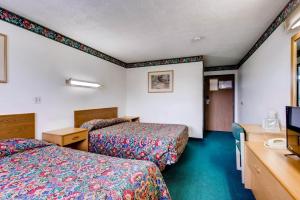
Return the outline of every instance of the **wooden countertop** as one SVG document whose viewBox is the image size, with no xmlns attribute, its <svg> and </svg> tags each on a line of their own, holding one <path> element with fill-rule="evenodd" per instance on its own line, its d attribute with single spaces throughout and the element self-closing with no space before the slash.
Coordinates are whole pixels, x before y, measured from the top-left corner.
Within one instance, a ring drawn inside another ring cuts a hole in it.
<svg viewBox="0 0 300 200">
<path fill-rule="evenodd" d="M 287 150 L 279 150 L 269 149 L 264 147 L 263 142 L 246 142 L 247 147 L 253 152 L 256 156 L 265 166 L 273 175 L 288 192 L 291 196 L 295 198 L 300 200 L 300 158 L 295 156 L 287 157 L 283 154 L 292 153 Z"/>
<path fill-rule="evenodd" d="M 275 134 L 284 135 L 286 134 L 286 130 L 285 129 L 281 129 L 280 132 L 269 131 L 264 129 L 261 125 L 255 124 L 241 124 L 241 125 L 244 129 L 247 135 L 248 134 Z"/>
<path fill-rule="evenodd" d="M 241 124 L 245 131 L 246 140 L 249 141 L 265 141 L 272 138 L 285 138 L 286 136 L 286 131 L 285 129 L 281 129 L 280 132 L 269 131 L 264 129 L 261 125 L 257 124 Z"/>
</svg>

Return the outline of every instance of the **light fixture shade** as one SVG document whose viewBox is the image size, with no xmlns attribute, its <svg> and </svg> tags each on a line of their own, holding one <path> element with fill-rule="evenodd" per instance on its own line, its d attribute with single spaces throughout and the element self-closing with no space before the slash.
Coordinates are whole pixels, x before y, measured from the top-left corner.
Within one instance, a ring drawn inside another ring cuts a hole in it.
<svg viewBox="0 0 300 200">
<path fill-rule="evenodd" d="M 290 31 L 295 29 L 299 27 L 300 27 L 300 6 L 298 6 L 290 15 L 286 20 L 285 22 L 285 26 L 286 30 Z"/>
<path fill-rule="evenodd" d="M 66 80 L 66 84 L 70 86 L 84 87 L 93 88 L 98 88 L 104 86 L 98 83 L 86 81 L 73 79 L 74 78 L 71 78 Z"/>
</svg>

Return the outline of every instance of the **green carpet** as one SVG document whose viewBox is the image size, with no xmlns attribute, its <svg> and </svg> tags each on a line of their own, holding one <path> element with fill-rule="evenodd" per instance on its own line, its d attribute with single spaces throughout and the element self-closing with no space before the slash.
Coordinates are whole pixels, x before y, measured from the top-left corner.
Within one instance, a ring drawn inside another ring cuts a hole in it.
<svg viewBox="0 0 300 200">
<path fill-rule="evenodd" d="M 251 191 L 245 189 L 241 182 L 241 175 L 240 171 L 236 170 L 235 161 L 235 147 L 233 134 L 221 132 L 207 132 L 204 140 L 200 140 L 190 139 L 184 153 L 178 162 L 174 165 L 167 167 L 163 173 L 164 178 L 171 194 L 172 200 L 253 200 L 254 198 Z"/>
</svg>

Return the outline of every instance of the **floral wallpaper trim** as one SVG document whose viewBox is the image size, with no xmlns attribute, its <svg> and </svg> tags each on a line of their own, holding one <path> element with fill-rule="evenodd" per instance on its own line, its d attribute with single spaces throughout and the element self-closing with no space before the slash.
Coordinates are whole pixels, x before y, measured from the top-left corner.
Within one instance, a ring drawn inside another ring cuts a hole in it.
<svg viewBox="0 0 300 200">
<path fill-rule="evenodd" d="M 208 67 L 204 67 L 204 71 L 207 72 L 212 71 L 216 71 L 231 70 L 237 70 L 239 67 L 239 65 L 226 65 L 222 66 L 216 66 Z"/>
<path fill-rule="evenodd" d="M 32 21 L 14 13 L 5 9 L 0 7 L 0 20 L 10 23 L 19 27 L 40 35 L 73 48 L 77 49 L 84 52 L 97 57 L 126 68 L 142 67 L 151 66 L 161 65 L 174 64 L 183 63 L 196 62 L 203 61 L 203 56 L 197 56 L 178 58 L 166 59 L 153 61 L 149 61 L 136 63 L 126 63 L 113 57 L 106 54 L 86 45 L 79 42 L 64 35 L 50 29 L 44 26 L 38 24 Z"/>
<path fill-rule="evenodd" d="M 165 65 L 176 64 L 185 63 L 198 62 L 203 61 L 203 56 L 193 56 L 189 57 L 175 58 L 167 59 L 157 60 L 141 62 L 132 63 L 128 63 L 126 67 L 127 68 L 134 68 L 143 67 L 152 66 Z"/>
<path fill-rule="evenodd" d="M 117 59 L 97 50 L 93 48 L 83 44 L 75 40 L 63 35 L 48 28 L 38 24 L 30 20 L 20 16 L 5 9 L 0 7 L 0 20 L 4 21 L 25 29 L 50 39 L 68 46 L 79 50 L 89 54 L 105 60 L 123 67 L 126 67 L 126 63 L 123 62 Z"/>
<path fill-rule="evenodd" d="M 196 56 L 177 58 L 166 59 L 150 61 L 139 62 L 133 63 L 126 63 L 113 57 L 106 54 L 95 49 L 70 38 L 32 21 L 0 7 L 0 20 L 7 22 L 30 31 L 66 45 L 110 62 L 116 64 L 125 68 L 132 68 L 152 66 L 162 65 L 177 64 L 183 63 L 198 62 L 203 61 L 203 56 Z M 229 65 L 221 66 L 205 67 L 204 71 L 208 71 L 231 70 L 238 69 L 267 39 L 277 28 L 294 10 L 300 4 L 300 0 L 290 0 L 289 2 L 276 18 L 258 40 L 237 65 Z"/>
<path fill-rule="evenodd" d="M 282 22 L 284 22 L 287 17 L 293 12 L 296 7 L 300 5 L 300 0 L 290 0 L 289 2 L 276 18 L 262 35 L 254 45 L 249 51 L 241 60 L 238 65 L 240 66 L 258 49 L 277 28 L 278 27 L 279 27 Z"/>
</svg>

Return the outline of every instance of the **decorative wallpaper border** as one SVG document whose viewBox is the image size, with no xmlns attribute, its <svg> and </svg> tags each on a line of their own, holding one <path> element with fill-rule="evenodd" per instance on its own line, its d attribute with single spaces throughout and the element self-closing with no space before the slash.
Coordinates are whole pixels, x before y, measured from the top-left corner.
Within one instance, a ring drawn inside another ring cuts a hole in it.
<svg viewBox="0 0 300 200">
<path fill-rule="evenodd" d="M 132 63 L 128 63 L 126 67 L 127 68 L 133 68 L 144 67 L 153 66 L 164 65 L 177 64 L 184 63 L 199 62 L 204 60 L 203 57 L 204 56 L 192 56 L 190 57 L 175 58 L 167 59 L 157 60 L 141 62 Z"/>
<path fill-rule="evenodd" d="M 299 4 L 300 6 L 300 0 L 290 0 L 288 4 L 285 7 L 275 19 L 254 45 L 241 60 L 238 64 L 239 66 L 239 67 L 258 49 L 267 39 L 280 25 L 281 23 L 285 21 L 285 20 L 294 10 Z"/>
<path fill-rule="evenodd" d="M 153 66 L 175 64 L 197 62 L 203 61 L 204 59 L 202 55 L 196 56 L 177 58 L 165 59 L 132 63 L 126 63 L 122 61 L 86 45 L 50 29 L 44 26 L 38 24 L 32 21 L 0 7 L 0 20 L 10 23 L 19 27 L 40 35 L 55 41 L 76 49 L 97 57 L 120 66 L 126 68 L 133 68 Z M 258 40 L 247 53 L 240 61 L 237 65 L 229 65 L 221 66 L 205 67 L 203 71 L 236 70 L 265 42 L 268 38 L 280 25 L 294 10 L 300 4 L 300 0 L 290 0 L 289 2 L 276 18 Z"/>
<path fill-rule="evenodd" d="M 83 44 L 75 40 L 61 34 L 48 28 L 38 24 L 30 20 L 16 14 L 5 9 L 0 7 L 0 20 L 10 23 L 19 27 L 35 33 L 50 39 L 68 46 L 79 50 L 89 54 L 105 60 L 123 67 L 126 67 L 126 63 L 106 54 L 86 45 Z"/>
<path fill-rule="evenodd" d="M 216 71 L 231 70 L 237 70 L 239 67 L 239 65 L 226 65 L 222 66 L 216 66 L 208 67 L 204 67 L 204 72 Z"/>
<path fill-rule="evenodd" d="M 0 8 L 0 20 L 4 21 L 17 26 L 55 41 L 76 49 L 97 57 L 126 68 L 144 67 L 148 66 L 152 66 L 172 64 L 195 62 L 203 61 L 203 56 L 197 56 L 178 58 L 166 59 L 160 60 L 150 61 L 135 63 L 126 63 L 120 60 L 115 58 L 95 49 L 77 41 L 66 36 L 34 22 L 21 16 L 16 14 L 1 7 Z"/>
</svg>

